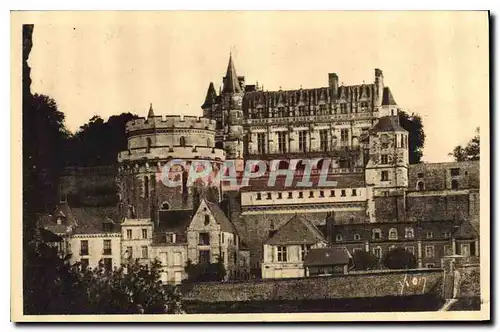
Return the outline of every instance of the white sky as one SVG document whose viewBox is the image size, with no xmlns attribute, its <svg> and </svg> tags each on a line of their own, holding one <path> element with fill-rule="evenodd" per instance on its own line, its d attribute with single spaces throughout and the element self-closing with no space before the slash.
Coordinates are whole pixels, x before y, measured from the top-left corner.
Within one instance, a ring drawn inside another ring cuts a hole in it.
<svg viewBox="0 0 500 332">
<path fill-rule="evenodd" d="M 447 155 L 458 144 L 465 144 L 489 112 L 488 73 L 488 24 L 486 12 L 231 12 L 161 12 L 111 13 L 81 12 L 70 15 L 59 12 L 37 13 L 34 34 L 34 44 L 29 62 L 32 69 L 32 91 L 49 95 L 57 101 L 60 111 L 65 112 L 67 128 L 74 131 L 94 115 L 99 115 L 105 119 L 112 115 L 129 111 L 145 117 L 151 101 L 156 114 L 202 115 L 201 108 L 209 82 L 213 80 L 217 90 L 224 75 L 231 49 L 238 75 L 245 75 L 247 84 L 258 82 L 267 90 L 305 88 L 328 86 L 328 72 L 337 72 L 340 81 L 347 85 L 374 82 L 374 68 L 383 69 L 385 85 L 390 87 L 397 103 L 403 108 L 420 114 L 423 118 L 426 137 L 424 161 L 435 162 L 451 160 Z"/>
</svg>

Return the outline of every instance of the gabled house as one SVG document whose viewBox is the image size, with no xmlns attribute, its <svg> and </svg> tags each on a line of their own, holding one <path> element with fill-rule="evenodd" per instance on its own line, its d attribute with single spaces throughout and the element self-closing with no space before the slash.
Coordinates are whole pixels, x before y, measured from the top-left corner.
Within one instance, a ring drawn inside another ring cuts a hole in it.
<svg viewBox="0 0 500 332">
<path fill-rule="evenodd" d="M 301 216 L 296 215 L 276 231 L 273 232 L 264 244 L 263 252 L 262 275 L 262 279 L 275 278 L 293 278 L 305 276 L 304 264 L 304 260 L 309 250 L 326 247 L 327 241 L 321 232 L 313 223 Z"/>
<path fill-rule="evenodd" d="M 352 257 L 348 251 L 347 248 L 339 246 L 340 247 L 319 248 L 311 249 L 307 254 L 304 261 L 305 272 L 306 276 L 321 276 L 340 275 L 348 273 L 348 268 L 352 261 Z"/>
</svg>

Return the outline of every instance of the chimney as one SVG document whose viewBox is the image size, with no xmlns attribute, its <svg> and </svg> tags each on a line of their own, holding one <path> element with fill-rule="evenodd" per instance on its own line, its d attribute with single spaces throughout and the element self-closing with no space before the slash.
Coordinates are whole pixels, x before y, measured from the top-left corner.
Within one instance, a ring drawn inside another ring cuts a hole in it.
<svg viewBox="0 0 500 332">
<path fill-rule="evenodd" d="M 338 75 L 335 73 L 330 73 L 328 74 L 329 80 L 329 87 L 332 88 L 333 92 L 335 96 L 337 95 L 338 87 Z"/>
<path fill-rule="evenodd" d="M 376 90 L 375 99 L 375 107 L 380 107 L 382 104 L 383 96 L 384 84 L 383 77 L 383 73 L 381 69 L 375 68 L 375 86 Z"/>
</svg>

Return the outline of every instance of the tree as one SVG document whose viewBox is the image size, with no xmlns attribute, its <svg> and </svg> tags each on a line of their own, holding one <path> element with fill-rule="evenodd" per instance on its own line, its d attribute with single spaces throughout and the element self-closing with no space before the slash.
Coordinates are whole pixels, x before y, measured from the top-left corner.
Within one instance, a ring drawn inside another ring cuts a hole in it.
<svg viewBox="0 0 500 332">
<path fill-rule="evenodd" d="M 384 266 L 390 269 L 413 269 L 417 267 L 416 257 L 410 252 L 402 248 L 394 248 L 386 253 L 384 256 L 383 261 Z"/>
<path fill-rule="evenodd" d="M 413 113 L 410 115 L 404 111 L 400 110 L 398 114 L 400 124 L 403 128 L 409 132 L 409 164 L 415 164 L 420 163 L 423 155 L 423 150 L 425 142 L 425 135 L 424 131 L 421 117 L 417 114 Z"/>
<path fill-rule="evenodd" d="M 32 242 L 26 250 L 32 264 L 27 265 L 25 279 L 24 303 L 25 314 L 123 314 L 144 313 L 148 314 L 163 313 L 181 313 L 182 309 L 179 292 L 176 286 L 163 284 L 160 280 L 161 265 L 157 260 L 148 265 L 144 265 L 136 261 L 131 264 L 122 266 L 112 271 L 107 271 L 101 261 L 98 267 L 91 269 L 83 269 L 79 263 L 71 264 L 68 256 L 61 258 L 55 248 L 43 242 Z"/>
<path fill-rule="evenodd" d="M 475 161 L 480 160 L 480 136 L 479 127 L 477 127 L 475 136 L 471 139 L 465 147 L 463 147 L 460 145 L 456 146 L 452 152 L 447 155 L 454 157 L 455 161 L 459 162 L 462 161 Z"/>
<path fill-rule="evenodd" d="M 354 264 L 354 269 L 357 270 L 368 270 L 376 268 L 376 267 L 378 263 L 378 258 L 369 252 L 362 250 L 354 252 L 353 258 Z"/>
<path fill-rule="evenodd" d="M 224 280 L 226 274 L 226 270 L 222 259 L 220 257 L 217 263 L 193 264 L 191 260 L 188 260 L 185 270 L 188 276 L 187 282 L 201 282 L 220 281 Z"/>
</svg>

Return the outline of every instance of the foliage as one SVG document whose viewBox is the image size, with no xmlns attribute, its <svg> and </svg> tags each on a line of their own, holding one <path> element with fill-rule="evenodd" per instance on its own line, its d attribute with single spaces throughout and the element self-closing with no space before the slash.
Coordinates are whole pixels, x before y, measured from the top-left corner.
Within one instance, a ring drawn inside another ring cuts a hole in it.
<svg viewBox="0 0 500 332">
<path fill-rule="evenodd" d="M 92 166 L 115 165 L 117 161 L 117 156 L 120 151 L 127 150 L 127 141 L 125 128 L 128 121 L 139 118 L 131 113 L 123 113 L 116 116 L 112 116 L 105 122 L 100 116 L 94 116 L 75 133 L 68 142 L 67 147 L 67 155 L 68 157 L 67 164 L 73 166 Z"/>
<path fill-rule="evenodd" d="M 157 260 L 148 265 L 142 265 L 137 261 L 126 266 L 124 265 L 111 271 L 107 271 L 101 261 L 98 267 L 91 270 L 82 268 L 79 263 L 71 264 L 68 256 L 60 259 L 56 249 L 45 243 L 31 243 L 26 250 L 25 279 L 24 301 L 26 314 L 129 314 L 144 313 L 148 314 L 167 313 L 182 313 L 179 291 L 175 286 L 162 284 L 160 280 L 161 265 Z"/>
<path fill-rule="evenodd" d="M 185 270 L 188 275 L 187 282 L 199 282 L 220 281 L 224 280 L 226 274 L 226 270 L 223 261 L 219 258 L 218 263 L 198 264 L 193 264 L 190 259 L 188 261 Z"/>
<path fill-rule="evenodd" d="M 408 251 L 403 248 L 394 248 L 386 253 L 384 256 L 383 261 L 384 266 L 390 269 L 413 269 L 417 267 L 417 262 L 415 257 L 412 253 Z"/>
<path fill-rule="evenodd" d="M 479 128 L 480 127 L 476 128 L 476 132 L 475 136 L 471 139 L 465 147 L 459 145 L 454 148 L 452 153 L 450 153 L 447 155 L 454 157 L 455 161 L 459 162 L 460 161 L 476 161 L 480 159 L 480 137 Z"/>
<path fill-rule="evenodd" d="M 409 132 L 409 164 L 415 164 L 420 163 L 423 155 L 423 150 L 425 142 L 425 135 L 421 117 L 417 114 L 413 113 L 410 115 L 404 111 L 399 110 L 398 115 L 400 124 L 403 128 Z"/>
<path fill-rule="evenodd" d="M 354 252 L 353 258 L 354 264 L 354 269 L 357 270 L 368 270 L 376 268 L 378 263 L 378 258 L 369 252 L 363 251 L 365 250 L 362 250 Z"/>
</svg>

